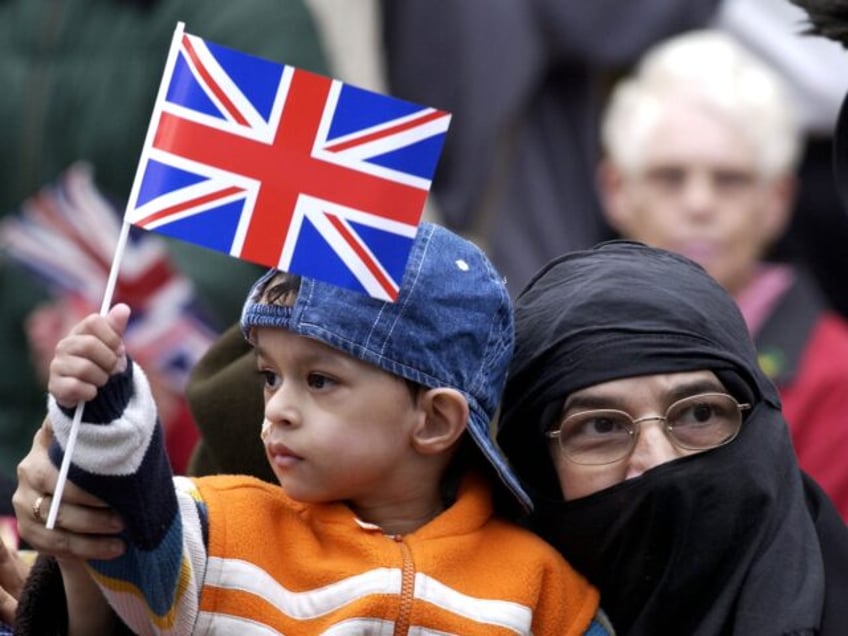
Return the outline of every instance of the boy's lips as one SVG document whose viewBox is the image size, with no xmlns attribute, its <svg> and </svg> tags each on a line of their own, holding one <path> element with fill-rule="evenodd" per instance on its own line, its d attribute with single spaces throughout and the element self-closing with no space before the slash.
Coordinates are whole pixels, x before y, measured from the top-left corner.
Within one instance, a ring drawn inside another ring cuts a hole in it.
<svg viewBox="0 0 848 636">
<path fill-rule="evenodd" d="M 292 465 L 301 460 L 302 458 L 285 445 L 278 443 L 272 443 L 267 445 L 267 452 L 272 462 L 276 465 L 282 467 L 287 467 Z"/>
</svg>

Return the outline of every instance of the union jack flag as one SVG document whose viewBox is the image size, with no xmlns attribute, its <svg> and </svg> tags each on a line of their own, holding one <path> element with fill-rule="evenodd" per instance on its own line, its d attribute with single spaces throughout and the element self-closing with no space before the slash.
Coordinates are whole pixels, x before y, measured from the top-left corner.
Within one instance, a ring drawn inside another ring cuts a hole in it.
<svg viewBox="0 0 848 636">
<path fill-rule="evenodd" d="M 127 210 L 129 223 L 250 261 L 350 288 L 387 300 L 395 299 L 448 127 L 451 114 L 350 86 L 339 81 L 235 51 L 183 32 L 181 23 L 177 28 Z"/>
</svg>

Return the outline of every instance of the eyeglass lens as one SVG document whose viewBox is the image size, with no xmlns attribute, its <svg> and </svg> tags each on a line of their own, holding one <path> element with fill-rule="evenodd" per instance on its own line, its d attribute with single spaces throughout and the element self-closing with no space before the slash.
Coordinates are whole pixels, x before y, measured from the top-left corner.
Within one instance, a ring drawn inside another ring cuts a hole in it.
<svg viewBox="0 0 848 636">
<path fill-rule="evenodd" d="M 559 439 L 561 448 L 570 459 L 578 463 L 591 464 L 603 464 L 620 460 L 631 452 L 637 441 L 637 427 L 644 421 L 656 419 L 665 420 L 665 429 L 671 440 L 678 447 L 689 450 L 704 450 L 720 446 L 735 437 L 741 424 L 740 406 L 730 395 L 715 393 L 687 397 L 674 403 L 668 409 L 664 417 L 646 417 L 635 422 L 629 414 L 616 410 L 595 410 L 576 413 L 564 419 L 561 425 Z"/>
</svg>

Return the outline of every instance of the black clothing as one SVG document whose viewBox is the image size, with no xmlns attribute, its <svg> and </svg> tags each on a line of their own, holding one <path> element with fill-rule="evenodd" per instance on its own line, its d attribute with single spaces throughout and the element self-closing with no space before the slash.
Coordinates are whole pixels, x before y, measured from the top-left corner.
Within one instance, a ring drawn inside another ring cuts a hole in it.
<svg viewBox="0 0 848 636">
<path fill-rule="evenodd" d="M 775 388 L 758 368 L 756 352 L 735 302 L 697 265 L 680 256 L 627 241 L 617 241 L 555 259 L 532 280 L 516 300 L 516 351 L 502 407 L 498 441 L 535 496 L 537 508 L 530 525 L 558 548 L 571 563 L 601 589 L 601 603 L 619 634 L 843 634 L 848 621 L 848 531 L 828 499 L 798 468 Z M 580 499 L 563 502 L 543 434 L 549 416 L 572 391 L 615 379 L 703 369 L 713 370 L 734 398 L 754 404 L 737 439 L 725 446 L 663 464 L 642 475 Z"/>
</svg>

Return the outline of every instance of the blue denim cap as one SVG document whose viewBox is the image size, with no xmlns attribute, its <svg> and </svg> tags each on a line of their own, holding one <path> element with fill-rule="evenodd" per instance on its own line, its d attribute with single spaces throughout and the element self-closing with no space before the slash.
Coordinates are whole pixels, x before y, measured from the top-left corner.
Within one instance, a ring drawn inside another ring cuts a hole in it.
<svg viewBox="0 0 848 636">
<path fill-rule="evenodd" d="M 489 426 L 499 404 L 514 344 L 512 305 L 503 280 L 483 252 L 474 244 L 437 225 L 422 222 L 416 233 L 396 302 L 388 302 L 313 279 L 302 278 L 295 304 L 290 307 L 257 303 L 265 285 L 278 271 L 270 270 L 253 285 L 242 311 L 241 326 L 246 338 L 251 328 L 260 326 L 281 328 L 314 339 L 393 374 L 430 388 L 447 387 L 461 391 L 470 406 L 470 416 L 466 429 L 511 494 L 527 512 L 532 509 L 532 503 L 489 434 Z"/>
</svg>

